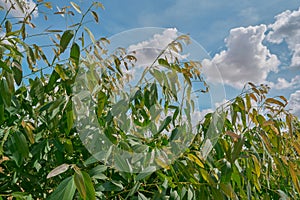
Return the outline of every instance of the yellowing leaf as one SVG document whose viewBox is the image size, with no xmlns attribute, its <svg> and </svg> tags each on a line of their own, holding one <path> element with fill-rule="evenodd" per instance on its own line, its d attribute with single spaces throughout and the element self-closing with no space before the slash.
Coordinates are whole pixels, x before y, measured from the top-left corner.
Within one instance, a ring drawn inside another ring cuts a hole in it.
<svg viewBox="0 0 300 200">
<path fill-rule="evenodd" d="M 105 9 L 102 3 L 98 2 L 94 2 L 93 4 L 96 8 L 99 7 L 103 9 L 104 10 Z"/>
<path fill-rule="evenodd" d="M 84 29 L 88 34 L 92 42 L 95 44 L 96 40 L 95 42 L 95 38 L 93 34 L 90 30 L 89 28 L 85 27 L 84 28 Z"/>
<path fill-rule="evenodd" d="M 188 154 L 188 159 L 194 162 L 199 166 L 202 168 L 204 168 L 204 164 L 202 163 L 198 157 L 192 154 Z"/>
<path fill-rule="evenodd" d="M 33 144 L 35 141 L 33 134 L 34 127 L 29 123 L 27 123 L 24 121 L 22 121 L 21 124 L 24 129 L 31 144 Z"/>
<path fill-rule="evenodd" d="M 283 107 L 286 105 L 284 104 L 280 101 L 273 98 L 267 98 L 265 101 L 268 103 L 276 104 Z"/>
<path fill-rule="evenodd" d="M 250 93 L 249 96 L 256 102 L 257 102 L 257 98 L 256 97 L 253 93 Z"/>
<path fill-rule="evenodd" d="M 75 3 L 71 1 L 70 3 L 75 10 L 79 13 L 81 14 L 81 10 L 79 6 Z"/>
<path fill-rule="evenodd" d="M 253 159 L 255 174 L 258 176 L 256 177 L 260 177 L 261 173 L 261 166 L 259 162 L 259 161 L 255 155 L 252 155 L 252 161 Z"/>
<path fill-rule="evenodd" d="M 299 194 L 300 192 L 300 188 L 299 181 L 297 175 L 297 174 L 294 168 L 296 167 L 291 163 L 289 163 L 289 169 L 292 180 L 293 183 L 295 187 Z"/>
<path fill-rule="evenodd" d="M 239 138 L 240 140 L 241 136 L 236 134 L 236 133 L 230 131 L 226 131 L 228 132 L 225 132 L 225 134 L 230 136 L 233 140 L 235 142 L 237 142 Z"/>
<path fill-rule="evenodd" d="M 44 5 L 46 7 L 49 9 L 52 9 L 52 5 L 51 2 L 45 2 Z"/>
<path fill-rule="evenodd" d="M 75 185 L 80 195 L 83 199 L 86 199 L 86 190 L 84 182 L 84 179 L 81 171 L 79 170 L 75 172 L 74 179 Z"/>
<path fill-rule="evenodd" d="M 299 143 L 295 141 L 294 143 L 293 141 L 293 146 L 297 152 L 300 157 L 300 147 Z"/>
<path fill-rule="evenodd" d="M 95 190 L 91 179 L 88 173 L 80 171 L 81 170 L 77 169 L 75 171 L 74 179 L 75 185 L 81 197 L 85 200 L 94 200 L 96 199 Z"/>
</svg>

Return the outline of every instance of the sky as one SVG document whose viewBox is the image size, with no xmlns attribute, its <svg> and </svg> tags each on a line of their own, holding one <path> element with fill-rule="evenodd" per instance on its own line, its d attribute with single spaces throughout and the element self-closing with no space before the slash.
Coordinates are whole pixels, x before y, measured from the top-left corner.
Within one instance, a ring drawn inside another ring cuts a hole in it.
<svg viewBox="0 0 300 200">
<path fill-rule="evenodd" d="M 136 42 L 132 44 L 131 48 L 144 47 L 151 45 L 156 48 L 166 41 L 176 38 L 180 33 L 189 34 L 193 41 L 202 46 L 210 58 L 202 57 L 201 62 L 204 67 L 204 72 L 209 82 L 223 84 L 225 89 L 226 99 L 230 99 L 239 94 L 246 82 L 250 81 L 256 84 L 267 84 L 271 87 L 270 96 L 284 95 L 289 101 L 289 110 L 300 117 L 300 2 L 296 0 L 285 1 L 281 0 L 233 0 L 229 1 L 213 0 L 167 0 L 163 1 L 153 0 L 149 1 L 143 0 L 103 0 L 104 10 L 99 12 L 100 24 L 90 27 L 96 37 L 118 38 L 125 31 L 147 27 L 165 28 L 157 32 L 156 36 L 150 34 L 135 34 L 132 39 Z M 38 29 L 42 30 L 50 26 L 53 30 L 57 27 L 65 27 L 67 23 L 72 23 L 61 15 L 46 24 L 41 13 L 36 12 L 33 20 Z M 53 6 L 53 11 L 57 11 L 56 4 L 60 7 L 69 4 L 69 1 L 50 0 Z M 85 10 L 91 1 L 85 0 L 74 1 Z M 35 4 L 34 0 L 26 0 L 30 10 Z M 17 9 L 11 15 L 18 16 L 22 15 Z M 142 58 L 147 59 L 151 58 L 150 54 L 144 53 Z M 8 8 L 4 0 L 0 0 L 2 6 Z M 216 76 L 216 69 L 212 66 L 217 66 L 220 76 Z"/>
</svg>

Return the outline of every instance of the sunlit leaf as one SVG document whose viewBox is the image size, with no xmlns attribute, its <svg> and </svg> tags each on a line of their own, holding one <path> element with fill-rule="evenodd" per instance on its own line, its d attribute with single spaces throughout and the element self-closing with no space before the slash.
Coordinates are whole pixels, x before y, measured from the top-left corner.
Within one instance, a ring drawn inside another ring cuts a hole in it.
<svg viewBox="0 0 300 200">
<path fill-rule="evenodd" d="M 158 61 L 159 65 L 169 68 L 170 68 L 170 65 L 167 60 L 163 59 L 164 58 L 159 58 Z"/>
<path fill-rule="evenodd" d="M 283 107 L 286 105 L 280 101 L 277 100 L 273 98 L 267 98 L 265 101 L 268 103 L 276 104 Z"/>
<path fill-rule="evenodd" d="M 75 3 L 71 1 L 70 3 L 75 10 L 80 14 L 81 14 L 81 10 L 79 6 Z"/>
<path fill-rule="evenodd" d="M 51 178 L 58 175 L 63 173 L 69 169 L 70 165 L 68 164 L 64 164 L 60 165 L 55 168 L 50 172 L 49 173 L 47 176 L 47 180 L 49 178 Z"/>
<path fill-rule="evenodd" d="M 45 2 L 44 5 L 46 7 L 49 9 L 52 9 L 52 5 L 51 2 Z"/>
<path fill-rule="evenodd" d="M 198 157 L 192 154 L 188 154 L 188 158 L 192 161 L 196 163 L 199 167 L 204 168 L 204 164 L 202 163 Z"/>
<path fill-rule="evenodd" d="M 84 28 L 85 32 L 86 31 L 90 38 L 93 43 L 95 44 L 96 40 L 95 42 L 95 38 L 93 34 L 90 30 L 89 28 L 85 27 Z"/>
<path fill-rule="evenodd" d="M 295 187 L 298 192 L 299 194 L 300 192 L 300 187 L 299 180 L 297 174 L 295 170 L 295 168 L 294 164 L 290 163 L 289 164 L 289 170 L 291 177 L 293 183 Z"/>
</svg>

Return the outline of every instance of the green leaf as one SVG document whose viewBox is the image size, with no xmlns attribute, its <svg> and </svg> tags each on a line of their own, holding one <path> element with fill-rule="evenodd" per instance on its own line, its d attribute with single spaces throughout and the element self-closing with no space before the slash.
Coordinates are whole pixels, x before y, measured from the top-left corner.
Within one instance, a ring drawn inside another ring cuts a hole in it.
<svg viewBox="0 0 300 200">
<path fill-rule="evenodd" d="M 66 49 L 67 47 L 74 35 L 74 31 L 72 30 L 68 30 L 64 32 L 61 38 L 60 43 L 60 53 L 63 53 Z"/>
<path fill-rule="evenodd" d="M 5 114 L 4 116 L 5 108 L 3 103 L 0 103 L 0 123 L 3 123 L 5 119 Z"/>
<path fill-rule="evenodd" d="M 142 194 L 143 193 L 138 192 L 138 200 L 148 200 L 148 198 Z"/>
<path fill-rule="evenodd" d="M 70 3 L 75 10 L 80 14 L 82 13 L 80 7 L 75 3 L 71 1 Z"/>
<path fill-rule="evenodd" d="M 170 68 L 170 65 L 167 60 L 163 59 L 164 58 L 159 58 L 158 61 L 159 65 L 169 68 Z"/>
<path fill-rule="evenodd" d="M 154 135 L 156 135 L 160 133 L 166 128 L 167 128 L 167 127 L 170 123 L 172 121 L 172 117 L 171 116 L 167 116 L 161 125 L 158 132 Z"/>
<path fill-rule="evenodd" d="M 65 80 L 69 79 L 68 78 L 62 66 L 63 65 L 57 64 L 54 69 L 55 69 L 55 70 L 59 75 L 61 79 L 65 81 Z"/>
<path fill-rule="evenodd" d="M 9 140 L 9 150 L 11 151 L 13 158 L 16 162 L 18 166 L 21 166 L 25 158 L 26 160 L 29 156 L 29 151 L 28 144 L 25 137 L 21 132 L 17 131 L 15 132 L 13 132 L 13 133 Z"/>
<path fill-rule="evenodd" d="M 96 198 L 95 190 L 91 179 L 88 173 L 77 170 L 75 173 L 74 178 L 75 185 L 81 197 L 85 200 L 95 200 Z"/>
<path fill-rule="evenodd" d="M 97 189 L 97 190 L 102 191 L 117 191 L 115 192 L 123 190 L 123 188 L 124 188 L 122 184 L 113 180 L 112 181 L 106 182 L 100 185 Z"/>
<path fill-rule="evenodd" d="M 129 162 L 120 155 L 118 154 L 116 154 L 114 158 L 114 166 L 115 166 L 117 170 L 128 172 L 132 172 L 132 167 Z"/>
<path fill-rule="evenodd" d="M 14 93 L 15 89 L 15 82 L 13 74 L 11 73 L 4 72 L 4 76 L 6 79 L 7 84 L 10 92 L 13 93 Z"/>
<path fill-rule="evenodd" d="M 8 19 L 5 23 L 6 33 L 10 33 L 12 30 L 12 25 L 10 21 Z"/>
<path fill-rule="evenodd" d="M 245 140 L 244 138 L 240 138 L 238 141 L 238 142 L 235 143 L 233 148 L 232 157 L 231 163 L 235 163 L 234 162 L 239 156 L 243 146 Z"/>
<path fill-rule="evenodd" d="M 101 91 L 99 91 L 98 95 L 97 110 L 97 116 L 101 116 L 104 108 L 107 101 L 107 97 L 105 93 Z"/>
<path fill-rule="evenodd" d="M 152 166 L 150 166 L 146 168 L 137 175 L 136 179 L 137 181 L 141 180 L 150 175 L 154 172 L 156 171 L 156 167 Z"/>
<path fill-rule="evenodd" d="M 74 122 L 74 114 L 72 109 L 71 108 L 68 112 L 67 110 L 66 116 L 67 114 L 67 133 L 68 135 L 73 126 Z"/>
<path fill-rule="evenodd" d="M 2 68 L 9 73 L 11 73 L 12 72 L 10 68 L 8 67 L 7 63 L 2 61 L 1 59 L 0 62 L 0 68 Z"/>
<path fill-rule="evenodd" d="M 12 69 L 14 73 L 14 77 L 15 81 L 18 86 L 21 84 L 22 80 L 22 75 L 23 77 L 22 73 L 22 71 L 23 73 L 22 68 L 19 62 L 15 61 L 13 61 L 12 64 Z"/>
<path fill-rule="evenodd" d="M 128 198 L 133 196 L 139 189 L 142 184 L 138 182 L 137 181 L 130 191 L 126 197 L 127 200 Z"/>
<path fill-rule="evenodd" d="M 224 160 L 222 164 L 221 171 L 221 176 L 222 174 L 221 179 L 222 183 L 226 183 L 226 184 L 230 182 L 232 173 L 233 173 L 233 170 L 231 166 L 230 162 L 229 162 L 226 160 Z"/>
<path fill-rule="evenodd" d="M 31 47 L 28 46 L 28 55 L 30 59 L 33 63 L 34 64 L 36 64 L 36 58 L 33 51 Z"/>
<path fill-rule="evenodd" d="M 54 70 L 53 70 L 47 85 L 45 90 L 46 90 L 47 93 L 51 91 L 53 89 L 54 89 L 56 81 L 60 78 L 59 74 Z"/>
<path fill-rule="evenodd" d="M 74 43 L 71 48 L 70 57 L 73 62 L 74 62 L 76 67 L 78 67 L 79 63 L 80 53 L 80 48 L 78 44 L 76 43 Z"/>
<path fill-rule="evenodd" d="M 69 177 L 65 179 L 58 185 L 58 186 L 54 191 L 47 199 L 50 200 L 56 200 L 60 199 L 67 200 L 72 200 L 75 193 L 76 188 L 75 186 L 73 177 Z"/>
<path fill-rule="evenodd" d="M 0 96 L 2 99 L 2 100 L 7 107 L 10 107 L 11 103 L 11 99 L 12 95 L 10 91 L 6 80 L 4 79 L 2 79 L 0 83 L 0 87 L 1 93 L 0 91 Z"/>
<path fill-rule="evenodd" d="M 91 169 L 89 173 L 91 177 L 96 178 L 94 179 L 99 179 L 104 180 L 109 178 L 107 177 L 102 173 L 106 171 L 107 167 L 104 165 L 99 165 L 95 167 L 96 168 Z"/>
<path fill-rule="evenodd" d="M 111 112 L 113 116 L 117 116 L 122 113 L 126 113 L 128 109 L 129 105 L 128 101 L 124 99 L 121 99 L 121 100 L 117 102 L 117 103 L 112 106 Z"/>
</svg>

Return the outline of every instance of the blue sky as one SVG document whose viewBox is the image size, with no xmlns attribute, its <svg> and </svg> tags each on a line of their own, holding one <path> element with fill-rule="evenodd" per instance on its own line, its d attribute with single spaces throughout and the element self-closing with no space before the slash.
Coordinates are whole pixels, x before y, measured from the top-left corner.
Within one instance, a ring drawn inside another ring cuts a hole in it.
<svg viewBox="0 0 300 200">
<path fill-rule="evenodd" d="M 90 27 L 93 31 L 96 37 L 110 37 L 121 32 L 136 28 L 151 27 L 169 28 L 170 35 L 182 33 L 187 33 L 209 53 L 211 59 L 205 60 L 202 64 L 208 67 L 206 73 L 211 82 L 220 82 L 213 75 L 214 71 L 210 70 L 209 66 L 217 65 L 220 71 L 226 91 L 226 98 L 229 99 L 240 93 L 244 82 L 251 81 L 257 83 L 266 83 L 272 87 L 270 96 L 283 95 L 290 100 L 290 109 L 300 117 L 300 12 L 299 8 L 300 4 L 299 0 L 291 0 L 287 1 L 279 0 L 268 1 L 264 0 L 234 0 L 230 1 L 212 0 L 167 0 L 163 1 L 153 0 L 149 1 L 135 0 L 118 1 L 114 0 L 103 0 L 105 10 L 99 12 L 100 20 L 99 25 Z M 53 30 L 57 27 L 65 27 L 66 19 L 60 16 L 46 23 L 42 15 L 38 14 L 34 21 L 40 30 L 52 25 Z M 69 5 L 69 1 L 51 0 L 54 12 L 57 6 Z M 79 4 L 83 9 L 90 5 L 88 0 L 73 1 Z M 29 0 L 30 4 L 34 6 L 34 1 Z M 2 4 L 6 0 L 1 0 Z"/>
</svg>

